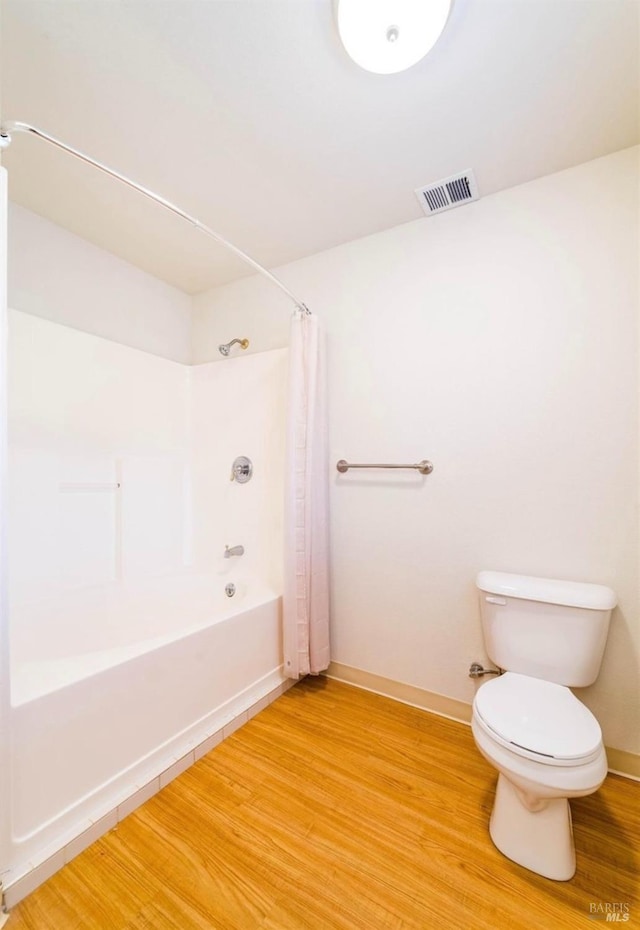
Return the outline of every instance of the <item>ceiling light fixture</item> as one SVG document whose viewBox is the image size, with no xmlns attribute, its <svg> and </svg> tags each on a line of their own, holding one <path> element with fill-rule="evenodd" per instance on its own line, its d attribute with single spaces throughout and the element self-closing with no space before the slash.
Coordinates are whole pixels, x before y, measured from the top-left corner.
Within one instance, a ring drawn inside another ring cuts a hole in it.
<svg viewBox="0 0 640 930">
<path fill-rule="evenodd" d="M 417 63 L 430 51 L 442 33 L 450 12 L 451 0 L 336 0 L 336 10 L 338 29 L 343 45 L 350 56 L 361 68 L 375 73 L 390 74 L 405 70 Z"/>
</svg>

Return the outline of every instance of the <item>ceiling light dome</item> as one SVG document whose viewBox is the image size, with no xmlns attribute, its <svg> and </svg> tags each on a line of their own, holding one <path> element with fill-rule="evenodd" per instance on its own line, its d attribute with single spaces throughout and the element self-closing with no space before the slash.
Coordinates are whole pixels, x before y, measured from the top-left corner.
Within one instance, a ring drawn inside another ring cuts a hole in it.
<svg viewBox="0 0 640 930">
<path fill-rule="evenodd" d="M 350 56 L 359 66 L 374 73 L 387 74 L 403 71 L 420 61 L 431 49 L 443 31 L 451 6 L 451 0 L 336 0 L 338 29 L 343 45 Z"/>
</svg>

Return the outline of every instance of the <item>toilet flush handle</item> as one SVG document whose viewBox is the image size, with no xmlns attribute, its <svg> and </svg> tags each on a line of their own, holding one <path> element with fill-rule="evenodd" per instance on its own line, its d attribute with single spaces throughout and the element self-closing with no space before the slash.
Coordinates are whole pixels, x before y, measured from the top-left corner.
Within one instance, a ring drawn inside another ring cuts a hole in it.
<svg viewBox="0 0 640 930">
<path fill-rule="evenodd" d="M 501 606 L 505 606 L 507 602 L 506 598 L 487 595 L 484 600 L 488 603 Z"/>
</svg>

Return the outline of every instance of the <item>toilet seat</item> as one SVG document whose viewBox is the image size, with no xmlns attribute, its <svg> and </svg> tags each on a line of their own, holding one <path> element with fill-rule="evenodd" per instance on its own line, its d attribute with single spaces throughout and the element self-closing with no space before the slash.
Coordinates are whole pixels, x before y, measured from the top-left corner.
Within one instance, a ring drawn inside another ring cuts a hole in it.
<svg viewBox="0 0 640 930">
<path fill-rule="evenodd" d="M 508 672 L 482 686 L 477 692 L 473 705 L 476 722 L 493 739 L 513 752 L 547 765 L 564 766 L 587 764 L 597 758 L 602 749 L 602 736 L 599 724 L 588 708 L 579 701 L 567 687 L 516 673 Z"/>
</svg>

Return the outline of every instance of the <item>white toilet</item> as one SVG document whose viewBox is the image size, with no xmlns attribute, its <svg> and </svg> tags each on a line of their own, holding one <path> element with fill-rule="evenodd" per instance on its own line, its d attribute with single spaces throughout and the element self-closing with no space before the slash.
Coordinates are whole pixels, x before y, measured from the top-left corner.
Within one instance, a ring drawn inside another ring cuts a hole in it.
<svg viewBox="0 0 640 930">
<path fill-rule="evenodd" d="M 481 685 L 473 702 L 472 731 L 479 750 L 499 772 L 495 801 L 490 822 L 490 835 L 497 848 L 513 861 L 549 879 L 568 880 L 575 874 L 575 855 L 568 798 L 593 794 L 606 778 L 607 764 L 600 726 L 588 708 L 568 689 L 590 685 L 597 677 L 605 647 L 611 612 L 617 602 L 615 592 L 603 586 L 484 571 L 477 576 L 486 653 L 504 674 Z"/>
</svg>

